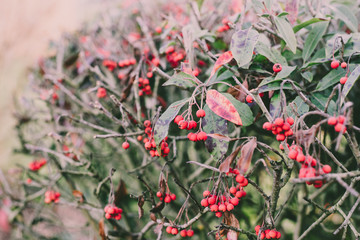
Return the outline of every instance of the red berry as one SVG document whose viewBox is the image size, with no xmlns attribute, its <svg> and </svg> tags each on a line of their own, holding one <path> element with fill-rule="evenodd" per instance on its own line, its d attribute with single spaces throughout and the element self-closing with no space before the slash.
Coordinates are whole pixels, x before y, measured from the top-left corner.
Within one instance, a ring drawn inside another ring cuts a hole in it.
<svg viewBox="0 0 360 240">
<path fill-rule="evenodd" d="M 281 118 L 276 118 L 274 122 L 274 124 L 275 124 L 280 127 L 282 127 L 284 123 L 284 120 Z"/>
<path fill-rule="evenodd" d="M 212 205 L 216 203 L 216 198 L 215 197 L 212 197 L 208 198 L 208 202 L 211 206 Z"/>
<path fill-rule="evenodd" d="M 216 212 L 215 215 L 216 217 L 220 218 L 222 216 L 222 212 Z"/>
<path fill-rule="evenodd" d="M 331 63 L 331 68 L 335 69 L 339 67 L 340 64 L 339 61 L 335 60 L 334 59 Z"/>
<path fill-rule="evenodd" d="M 244 182 L 245 178 L 243 175 L 239 174 L 238 176 L 237 174 L 235 181 L 236 179 L 236 182 L 240 183 Z"/>
<path fill-rule="evenodd" d="M 288 156 L 289 158 L 295 160 L 298 154 L 298 151 L 297 151 L 293 149 L 294 150 L 290 150 Z"/>
<path fill-rule="evenodd" d="M 203 196 L 204 198 L 210 195 L 210 191 L 208 190 L 206 190 L 203 192 Z"/>
<path fill-rule="evenodd" d="M 166 228 L 166 232 L 169 234 L 171 234 L 172 230 L 172 228 L 173 227 L 169 226 Z"/>
<path fill-rule="evenodd" d="M 342 62 L 341 64 L 341 68 L 343 68 L 343 69 L 347 67 L 347 63 L 346 62 Z"/>
<path fill-rule="evenodd" d="M 247 95 L 246 98 L 246 102 L 251 103 L 253 102 L 253 99 L 251 95 Z"/>
<path fill-rule="evenodd" d="M 334 125 L 334 127 L 337 123 L 337 121 L 336 117 L 332 117 L 328 118 L 328 125 Z"/>
<path fill-rule="evenodd" d="M 157 197 L 160 198 L 162 197 L 162 194 L 159 190 L 156 194 Z"/>
<path fill-rule="evenodd" d="M 146 78 L 152 78 L 153 76 L 153 72 L 148 72 L 146 76 L 148 77 Z"/>
<path fill-rule="evenodd" d="M 281 234 L 278 230 L 277 233 L 276 238 L 279 239 L 281 238 Z"/>
<path fill-rule="evenodd" d="M 276 139 L 278 141 L 284 141 L 285 139 L 285 135 L 283 134 L 277 134 Z"/>
<path fill-rule="evenodd" d="M 332 169 L 331 170 L 331 166 L 327 165 L 324 165 L 322 169 L 325 174 L 330 173 Z"/>
<path fill-rule="evenodd" d="M 236 197 L 230 199 L 230 203 L 235 206 L 237 206 L 239 203 L 239 199 Z"/>
<path fill-rule="evenodd" d="M 181 115 L 179 115 L 175 117 L 174 122 L 177 124 L 179 124 L 180 121 L 184 119 L 183 118 Z"/>
<path fill-rule="evenodd" d="M 284 133 L 285 137 L 292 136 L 293 134 L 293 132 L 291 128 L 290 130 L 289 130 Z"/>
<path fill-rule="evenodd" d="M 209 206 L 209 203 L 207 199 L 203 199 L 201 200 L 201 204 L 204 208 L 205 207 Z"/>
<path fill-rule="evenodd" d="M 123 142 L 122 147 L 124 148 L 122 149 L 126 149 L 125 150 L 129 148 L 129 146 L 130 146 L 128 142 Z"/>
<path fill-rule="evenodd" d="M 281 64 L 277 63 L 273 65 L 273 71 L 276 73 L 280 72 L 282 69 L 282 68 Z"/>
<path fill-rule="evenodd" d="M 204 132 L 202 131 L 197 134 L 197 139 L 199 140 L 203 140 L 204 142 L 207 138 L 207 134 Z"/>
<path fill-rule="evenodd" d="M 286 122 L 287 123 L 284 123 L 283 127 L 282 125 L 282 130 L 286 131 L 290 130 L 290 124 Z"/>
<path fill-rule="evenodd" d="M 258 232 L 259 232 L 259 231 L 261 227 L 262 226 L 258 225 L 255 227 L 255 231 Z"/>
<path fill-rule="evenodd" d="M 180 231 L 180 236 L 183 237 L 187 237 L 187 230 L 184 229 Z"/>
<path fill-rule="evenodd" d="M 170 193 L 170 197 L 172 201 L 175 201 L 176 200 L 176 196 L 173 192 L 171 195 Z"/>
<path fill-rule="evenodd" d="M 196 121 L 192 120 L 189 122 L 189 130 L 192 129 L 196 128 L 197 126 L 197 125 Z"/>
<path fill-rule="evenodd" d="M 242 182 L 238 184 L 242 187 L 244 187 L 248 185 L 248 180 L 245 178 L 243 182 Z"/>
<path fill-rule="evenodd" d="M 107 94 L 107 92 L 105 88 L 100 87 L 99 89 L 98 87 L 97 93 L 97 97 L 100 98 L 105 98 Z"/>
<path fill-rule="evenodd" d="M 226 204 L 220 204 L 219 207 L 219 211 L 225 212 L 227 209 L 225 205 Z"/>
<path fill-rule="evenodd" d="M 346 120 L 345 116 L 341 115 L 339 115 L 337 119 L 339 123 L 344 124 L 345 120 Z"/>
<path fill-rule="evenodd" d="M 176 228 L 172 228 L 171 233 L 173 235 L 177 235 L 178 233 L 178 229 Z"/>
<path fill-rule="evenodd" d="M 194 235 L 194 231 L 192 229 L 188 229 L 190 230 L 187 230 L 187 235 L 188 237 L 192 237 Z"/>
<path fill-rule="evenodd" d="M 181 120 L 178 124 L 179 128 L 182 129 L 186 129 L 188 126 L 188 122 L 184 120 Z"/>
<path fill-rule="evenodd" d="M 196 113 L 196 116 L 199 118 L 205 117 L 206 115 L 205 111 L 203 109 L 199 109 Z"/>
<path fill-rule="evenodd" d="M 277 235 L 276 231 L 272 230 L 269 232 L 270 239 L 271 238 L 275 238 Z"/>
<path fill-rule="evenodd" d="M 335 129 L 336 132 L 341 132 L 341 130 L 343 134 L 346 130 L 346 128 L 343 124 L 339 123 L 337 124 L 336 124 L 334 129 Z"/>
<path fill-rule="evenodd" d="M 229 193 L 236 194 L 237 190 L 236 187 L 231 187 L 229 191 L 231 192 Z"/>
<path fill-rule="evenodd" d="M 227 211 L 232 211 L 234 209 L 234 205 L 230 203 L 226 206 Z"/>
<path fill-rule="evenodd" d="M 150 127 L 151 125 L 151 124 L 150 120 L 145 120 L 144 123 L 145 128 L 146 127 Z"/>
<path fill-rule="evenodd" d="M 213 212 L 217 212 L 219 209 L 218 210 L 218 205 L 216 204 L 214 204 L 210 206 L 210 210 Z"/>
<path fill-rule="evenodd" d="M 270 131 L 272 127 L 272 124 L 269 122 L 265 122 L 263 125 L 263 129 L 266 130 Z"/>
<path fill-rule="evenodd" d="M 156 27 L 155 30 L 156 33 L 160 34 L 162 32 L 162 28 L 160 27 Z"/>
<path fill-rule="evenodd" d="M 294 123 L 294 119 L 292 117 L 288 117 L 286 120 L 290 125 L 291 127 Z"/>
<path fill-rule="evenodd" d="M 299 153 L 296 158 L 296 161 L 301 163 L 302 162 L 305 160 L 305 155 L 303 153 Z"/>
<path fill-rule="evenodd" d="M 345 84 L 348 78 L 346 76 L 341 78 L 340 77 L 340 82 L 341 84 Z"/>
<path fill-rule="evenodd" d="M 166 196 L 164 200 L 165 203 L 170 203 L 171 201 L 171 200 L 170 196 Z"/>
</svg>

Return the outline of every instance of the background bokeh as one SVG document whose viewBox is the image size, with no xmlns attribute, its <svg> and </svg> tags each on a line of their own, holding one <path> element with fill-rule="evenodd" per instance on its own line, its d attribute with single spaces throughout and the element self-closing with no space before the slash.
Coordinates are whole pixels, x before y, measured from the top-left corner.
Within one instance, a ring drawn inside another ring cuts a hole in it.
<svg viewBox="0 0 360 240">
<path fill-rule="evenodd" d="M 120 4 L 120 1 L 97 0 L 45 0 L 13 0 L 9 1 L 0 1 L 0 103 L 0 168 L 6 169 L 15 163 L 23 160 L 24 156 L 16 155 L 12 155 L 13 149 L 17 142 L 16 133 L 14 129 L 15 121 L 13 114 L 15 110 L 14 104 L 14 100 L 20 98 L 22 93 L 28 89 L 27 82 L 27 77 L 28 69 L 36 64 L 39 58 L 48 54 L 48 50 L 49 41 L 58 39 L 65 32 L 69 32 L 74 31 L 80 27 L 82 23 L 93 20 L 101 11 L 105 11 L 116 4 Z"/>
</svg>

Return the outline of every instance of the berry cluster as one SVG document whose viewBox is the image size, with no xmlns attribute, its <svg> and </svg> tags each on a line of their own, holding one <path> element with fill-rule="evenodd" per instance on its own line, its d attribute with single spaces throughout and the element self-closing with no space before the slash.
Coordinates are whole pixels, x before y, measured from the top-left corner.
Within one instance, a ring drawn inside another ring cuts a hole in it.
<svg viewBox="0 0 360 240">
<path fill-rule="evenodd" d="M 267 229 L 263 231 L 262 231 L 260 235 L 260 238 L 261 240 L 266 238 L 267 239 L 280 239 L 281 237 L 281 233 L 275 229 L 269 230 L 271 229 Z M 256 235 L 259 235 L 259 233 L 261 226 L 259 225 L 258 224 L 255 228 Z"/>
<path fill-rule="evenodd" d="M 335 69 L 339 67 L 340 66 L 340 62 L 334 59 L 333 60 L 331 63 L 331 68 Z M 340 82 L 341 84 L 345 84 L 348 78 L 347 76 L 347 72 L 345 76 L 340 78 Z M 346 67 L 347 69 L 347 64 L 346 62 L 342 62 L 341 64 L 341 68 L 345 69 Z"/>
<path fill-rule="evenodd" d="M 52 202 L 53 201 L 54 203 L 58 203 L 60 199 L 59 199 L 61 195 L 59 192 L 55 192 L 55 191 L 50 190 L 45 192 L 45 197 L 44 202 L 48 204 Z"/>
<path fill-rule="evenodd" d="M 180 231 L 180 235 L 182 237 L 192 237 L 194 235 L 194 231 L 191 229 L 188 230 L 184 229 Z M 168 226 L 166 229 L 166 231 L 168 234 L 177 235 L 179 232 L 179 231 L 176 227 Z"/>
<path fill-rule="evenodd" d="M 273 124 L 272 124 L 269 122 L 265 122 L 263 125 L 263 129 L 270 131 L 272 131 L 273 134 L 276 135 L 276 140 L 280 141 L 284 141 L 286 137 L 292 136 L 293 135 L 293 131 L 291 128 L 291 127 L 294 123 L 294 119 L 292 117 L 288 117 L 286 120 L 286 121 L 282 118 L 276 118 Z"/>
<path fill-rule="evenodd" d="M 143 96 L 144 94 L 147 95 L 151 95 L 152 93 L 151 86 L 150 88 L 149 82 L 150 84 L 149 79 L 145 78 L 140 78 L 138 79 L 139 83 L 139 87 L 140 89 L 138 94 L 140 95 L 138 96 Z"/>
<path fill-rule="evenodd" d="M 145 129 L 145 133 L 148 137 L 143 139 L 144 146 L 146 150 L 148 150 L 152 158 L 153 157 L 157 156 L 159 157 L 160 155 L 156 148 L 156 144 L 154 139 L 153 138 L 153 133 L 150 120 L 145 120 L 144 123 Z M 166 142 L 168 138 L 166 136 L 165 139 L 160 142 L 161 152 L 161 156 L 164 157 L 168 156 L 169 152 L 170 152 L 170 148 L 168 147 L 168 143 Z M 142 140 L 142 136 L 138 136 L 137 140 L 138 139 L 140 141 Z"/>
<path fill-rule="evenodd" d="M 47 160 L 45 158 L 41 158 L 43 159 L 35 160 L 29 163 L 29 169 L 32 171 L 38 171 L 41 167 L 47 163 Z"/>
<path fill-rule="evenodd" d="M 346 125 L 345 123 L 346 119 L 345 116 L 341 115 L 337 117 L 329 117 L 327 122 L 328 124 L 329 125 L 334 126 L 334 130 L 337 132 L 345 133 L 347 129 L 345 125 Z"/>
<path fill-rule="evenodd" d="M 118 63 L 119 67 L 127 67 L 133 65 L 137 64 L 136 63 L 136 59 L 134 58 L 130 58 L 132 59 L 127 59 L 119 61 Z"/>
<path fill-rule="evenodd" d="M 174 122 L 178 125 L 180 129 L 184 129 L 189 130 L 197 128 L 198 125 L 196 121 L 193 120 L 185 121 L 182 115 L 177 115 L 174 120 Z M 204 132 L 200 130 L 198 131 L 200 132 L 194 133 L 190 132 L 187 137 L 191 141 L 195 141 L 193 142 L 200 141 L 205 141 L 207 138 L 207 134 Z M 204 110 L 203 109 L 199 109 L 196 113 L 196 114 L 198 118 L 202 118 L 205 117 L 206 114 Z"/>
<path fill-rule="evenodd" d="M 219 27 L 218 26 L 217 32 L 221 33 L 222 32 L 228 31 L 230 28 L 229 23 L 231 22 L 226 18 L 225 17 L 222 21 L 222 23 L 223 25 Z"/>
<path fill-rule="evenodd" d="M 174 68 L 178 66 L 182 59 L 183 60 L 185 56 L 185 54 L 184 50 L 178 51 L 179 52 L 175 51 L 175 50 L 174 46 L 169 46 L 165 51 L 167 61 L 168 61 L 171 66 L 172 67 Z"/>
<path fill-rule="evenodd" d="M 163 195 L 159 190 L 156 194 L 156 196 L 160 199 L 158 200 L 163 201 L 163 199 L 165 203 L 170 203 L 171 201 L 175 201 L 176 199 L 176 194 L 170 192 L 165 194 L 165 198 Z"/>
<path fill-rule="evenodd" d="M 110 219 L 112 218 L 116 220 L 120 220 L 122 216 L 121 215 L 123 211 L 122 209 L 110 204 L 109 204 L 107 205 L 106 205 L 104 209 L 105 213 L 105 217 L 106 219 Z"/>
<path fill-rule="evenodd" d="M 235 170 L 230 169 L 229 173 L 232 173 L 236 175 L 235 181 L 239 183 L 236 187 L 232 186 L 229 191 L 233 196 L 232 198 L 230 194 L 222 195 L 218 195 L 212 194 L 208 189 L 203 192 L 203 198 L 200 204 L 204 207 L 210 206 L 210 211 L 215 212 L 215 216 L 220 218 L 224 212 L 229 211 L 227 212 L 233 211 L 234 207 L 238 205 L 241 198 L 246 196 L 246 192 L 242 189 L 248 185 L 248 180 L 235 169 Z"/>
<path fill-rule="evenodd" d="M 99 87 L 97 91 L 97 97 L 100 98 L 105 98 L 107 96 L 107 92 L 105 88 L 101 87 Z"/>
<path fill-rule="evenodd" d="M 106 59 L 104 60 L 103 60 L 102 64 L 110 71 L 112 71 L 116 68 L 117 64 L 115 61 L 107 59 Z"/>
</svg>

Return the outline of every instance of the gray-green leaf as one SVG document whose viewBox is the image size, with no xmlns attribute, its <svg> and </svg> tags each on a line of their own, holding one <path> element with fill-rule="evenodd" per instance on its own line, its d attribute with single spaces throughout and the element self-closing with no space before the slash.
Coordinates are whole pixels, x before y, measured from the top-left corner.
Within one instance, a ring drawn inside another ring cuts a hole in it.
<svg viewBox="0 0 360 240">
<path fill-rule="evenodd" d="M 234 58 L 237 62 L 239 67 L 245 66 L 247 64 L 251 61 L 253 55 L 253 51 L 259 37 L 259 33 L 255 30 L 254 30 L 250 28 L 243 30 L 239 30 L 234 33 L 232 37 L 230 48 Z"/>
<path fill-rule="evenodd" d="M 309 57 L 310 57 L 318 44 L 325 33 L 329 23 L 329 21 L 324 21 L 326 22 L 320 22 L 313 25 L 312 29 L 309 33 L 306 39 L 303 50 L 302 55 L 302 56 L 305 62 Z"/>
<path fill-rule="evenodd" d="M 273 19 L 278 30 L 279 35 L 286 43 L 290 49 L 294 54 L 296 53 L 297 43 L 294 31 L 287 19 L 286 16 L 280 17 L 278 16 Z"/>
</svg>

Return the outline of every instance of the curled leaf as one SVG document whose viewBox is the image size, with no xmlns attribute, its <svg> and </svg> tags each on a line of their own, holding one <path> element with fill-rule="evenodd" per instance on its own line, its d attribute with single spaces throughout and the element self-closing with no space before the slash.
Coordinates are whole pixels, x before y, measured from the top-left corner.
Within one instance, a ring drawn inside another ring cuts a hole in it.
<svg viewBox="0 0 360 240">
<path fill-rule="evenodd" d="M 229 172 L 230 167 L 234 159 L 235 159 L 239 152 L 242 147 L 243 146 L 238 146 L 233 153 L 232 153 L 221 163 L 219 167 L 219 171 L 222 172 L 226 173 Z"/>
<path fill-rule="evenodd" d="M 231 51 L 226 51 L 228 52 L 225 52 L 219 56 L 219 57 L 215 63 L 214 67 L 211 73 L 210 78 L 214 75 L 217 70 L 223 65 L 229 62 L 233 59 L 233 56 Z"/>
<path fill-rule="evenodd" d="M 236 109 L 234 105 L 223 95 L 217 91 L 212 89 L 207 91 L 206 98 L 206 102 L 209 107 L 214 113 L 223 118 L 238 125 L 242 125 L 242 121 L 239 114 Z"/>
<path fill-rule="evenodd" d="M 256 138 L 254 138 L 252 139 L 242 147 L 241 151 L 241 155 L 238 161 L 237 165 L 240 172 L 240 173 L 244 174 L 248 169 L 250 165 L 253 154 L 255 149 L 257 145 L 257 141 Z"/>
<path fill-rule="evenodd" d="M 139 219 L 143 216 L 144 212 L 143 207 L 145 201 L 143 195 L 140 195 L 138 198 L 138 209 Z"/>
</svg>

